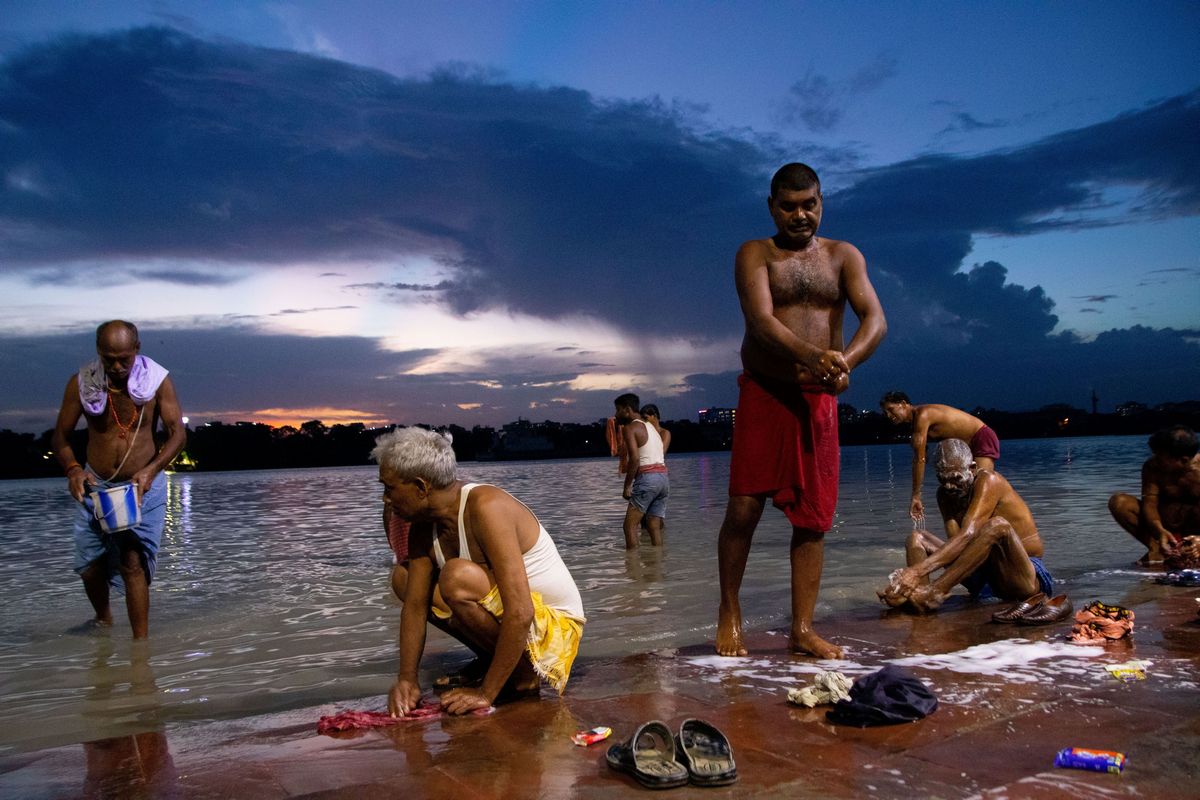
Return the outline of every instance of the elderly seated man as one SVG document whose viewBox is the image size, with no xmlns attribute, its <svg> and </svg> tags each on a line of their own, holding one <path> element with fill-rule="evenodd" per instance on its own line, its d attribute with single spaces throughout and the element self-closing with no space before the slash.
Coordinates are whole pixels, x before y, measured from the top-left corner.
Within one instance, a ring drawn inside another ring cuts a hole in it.
<svg viewBox="0 0 1200 800">
<path fill-rule="evenodd" d="M 478 652 L 490 654 L 490 664 L 479 685 L 454 688 L 442 694 L 443 709 L 456 715 L 491 706 L 498 698 L 537 693 L 541 677 L 562 693 L 577 653 L 585 618 L 579 591 L 548 533 L 528 507 L 498 487 L 459 481 L 450 440 L 438 433 L 414 427 L 398 429 L 380 437 L 372 453 L 391 514 L 410 522 L 408 563 L 399 644 L 399 674 L 389 694 L 389 711 L 402 716 L 417 707 L 421 697 L 418 669 L 425 643 L 427 615 L 443 618 L 446 630 Z"/>
<path fill-rule="evenodd" d="M 944 542 L 924 529 L 913 531 L 906 545 L 907 567 L 893 573 L 890 585 L 878 595 L 888 606 L 907 606 L 926 613 L 939 607 L 956 584 L 963 583 L 975 598 L 987 596 L 989 591 L 1003 600 L 1018 601 L 1042 594 L 1046 599 L 1052 596 L 1053 580 L 1040 561 L 1044 548 L 1029 508 L 1008 481 L 996 471 L 978 468 L 966 441 L 948 438 L 940 443 L 935 464 L 939 485 L 937 500 L 948 539 Z M 1055 617 L 1038 622 L 1055 621 L 1069 613 L 1065 596 L 1042 613 Z M 931 577 L 936 570 L 944 570 L 935 580 Z"/>
</svg>

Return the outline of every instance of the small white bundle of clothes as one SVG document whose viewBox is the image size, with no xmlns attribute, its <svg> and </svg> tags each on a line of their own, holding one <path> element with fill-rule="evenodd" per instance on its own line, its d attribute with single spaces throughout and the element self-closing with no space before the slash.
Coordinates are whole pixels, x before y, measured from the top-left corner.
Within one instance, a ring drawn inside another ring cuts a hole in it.
<svg viewBox="0 0 1200 800">
<path fill-rule="evenodd" d="M 787 696 L 789 702 L 810 708 L 818 705 L 833 704 L 850 697 L 850 689 L 853 681 L 840 672 L 829 671 L 820 673 L 814 678 L 813 685 L 789 690 Z"/>
</svg>

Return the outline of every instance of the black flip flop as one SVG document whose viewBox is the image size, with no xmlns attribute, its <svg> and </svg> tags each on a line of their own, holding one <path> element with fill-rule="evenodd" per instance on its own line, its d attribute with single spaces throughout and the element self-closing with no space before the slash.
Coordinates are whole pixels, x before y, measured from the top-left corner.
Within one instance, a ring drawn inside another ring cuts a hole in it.
<svg viewBox="0 0 1200 800">
<path fill-rule="evenodd" d="M 653 789 L 663 789 L 679 787 L 688 784 L 689 771 L 677 762 L 674 738 L 665 723 L 656 720 L 647 722 L 640 726 L 626 742 L 611 746 L 605 755 L 609 768 L 631 774 L 640 784 Z"/>
<path fill-rule="evenodd" d="M 726 736 L 711 724 L 698 719 L 687 719 L 681 724 L 676 741 L 676 758 L 687 770 L 691 783 L 697 786 L 724 786 L 736 782 L 738 776 L 730 744 Z"/>
</svg>

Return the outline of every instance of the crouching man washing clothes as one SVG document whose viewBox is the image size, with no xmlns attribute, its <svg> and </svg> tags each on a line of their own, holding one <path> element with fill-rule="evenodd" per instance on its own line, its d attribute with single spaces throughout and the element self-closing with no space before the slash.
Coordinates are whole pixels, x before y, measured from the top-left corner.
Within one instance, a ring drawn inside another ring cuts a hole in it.
<svg viewBox="0 0 1200 800">
<path fill-rule="evenodd" d="M 148 636 L 149 590 L 165 520 L 167 480 L 163 471 L 186 444 L 186 434 L 176 393 L 166 369 L 140 353 L 139 332 L 134 324 L 116 319 L 99 325 L 96 335 L 97 357 L 68 379 L 52 439 L 52 448 L 68 479 L 68 491 L 80 505 L 74 524 L 75 567 L 95 612 L 95 624 L 111 626 L 110 585 L 123 589 L 134 639 Z M 86 496 L 90 490 L 107 488 L 125 482 L 135 483 L 142 520 L 131 529 L 105 532 L 93 512 L 92 500 Z M 86 419 L 89 440 L 82 464 L 68 441 L 81 416 Z M 154 433 L 160 420 L 166 435 L 161 445 L 156 444 Z"/>
<path fill-rule="evenodd" d="M 894 607 L 906 605 L 924 613 L 938 608 L 956 584 L 962 583 L 976 599 L 991 593 L 1004 600 L 1022 601 L 1040 592 L 1052 597 L 1053 580 L 1040 561 L 1045 549 L 1027 504 L 1003 476 L 993 470 L 979 469 L 965 440 L 945 439 L 938 447 L 935 465 L 939 485 L 937 500 L 948 538 L 946 542 L 924 530 L 914 530 L 906 544 L 907 567 L 894 573 L 889 587 L 877 593 L 883 602 Z M 944 570 L 935 580 L 931 575 L 938 570 Z"/>
<path fill-rule="evenodd" d="M 543 678 L 560 693 L 565 689 L 586 620 L 579 591 L 548 533 L 530 509 L 497 486 L 459 481 L 451 442 L 439 433 L 417 428 L 401 428 L 380 437 L 372 453 L 391 513 L 412 523 L 409 533 L 409 560 L 400 629 L 398 677 L 389 693 L 389 712 L 401 716 L 416 708 L 422 695 L 417 671 L 425 644 L 427 617 L 431 613 L 445 620 L 447 631 L 477 652 L 490 654 L 490 664 L 480 684 L 450 689 L 442 695 L 443 710 L 456 715 L 487 707 L 502 699 L 536 693 Z M 435 590 L 441 601 L 434 605 Z"/>
</svg>

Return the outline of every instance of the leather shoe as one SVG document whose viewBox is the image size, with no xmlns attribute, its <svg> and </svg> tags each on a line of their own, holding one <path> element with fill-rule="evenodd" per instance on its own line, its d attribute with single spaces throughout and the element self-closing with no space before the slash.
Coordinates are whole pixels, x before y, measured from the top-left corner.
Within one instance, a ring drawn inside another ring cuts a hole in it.
<svg viewBox="0 0 1200 800">
<path fill-rule="evenodd" d="M 997 612 L 993 614 L 992 619 L 994 622 L 1005 623 L 1010 623 L 1015 621 L 1020 616 L 1033 611 L 1044 605 L 1047 599 L 1043 593 L 1040 592 L 1027 599 L 1002 611 Z"/>
<path fill-rule="evenodd" d="M 1016 623 L 1022 625 L 1041 625 L 1059 622 L 1069 617 L 1073 611 L 1073 606 L 1067 595 L 1063 594 L 1055 597 L 1039 607 L 1016 618 Z"/>
</svg>

